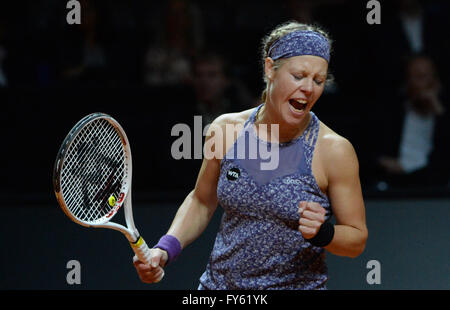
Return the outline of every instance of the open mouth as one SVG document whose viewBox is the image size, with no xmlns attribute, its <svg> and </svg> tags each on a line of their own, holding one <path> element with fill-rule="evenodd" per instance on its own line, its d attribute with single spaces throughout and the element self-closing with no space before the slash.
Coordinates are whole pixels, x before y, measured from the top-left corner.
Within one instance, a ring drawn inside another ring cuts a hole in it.
<svg viewBox="0 0 450 310">
<path fill-rule="evenodd" d="M 307 101 L 306 100 L 298 99 L 289 99 L 289 103 L 295 110 L 301 112 L 299 111 L 304 111 L 307 105 Z"/>
</svg>

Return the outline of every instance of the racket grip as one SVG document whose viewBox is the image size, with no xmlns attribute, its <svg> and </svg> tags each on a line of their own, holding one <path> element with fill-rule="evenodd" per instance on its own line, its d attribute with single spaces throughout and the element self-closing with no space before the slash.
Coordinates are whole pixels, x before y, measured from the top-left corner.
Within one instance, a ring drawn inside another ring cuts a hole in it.
<svg viewBox="0 0 450 310">
<path fill-rule="evenodd" d="M 150 261 L 151 255 L 150 249 L 147 245 L 145 241 L 142 237 L 139 237 L 137 241 L 134 243 L 130 243 L 130 244 L 138 259 L 142 262 L 146 264 L 150 265 Z"/>
</svg>

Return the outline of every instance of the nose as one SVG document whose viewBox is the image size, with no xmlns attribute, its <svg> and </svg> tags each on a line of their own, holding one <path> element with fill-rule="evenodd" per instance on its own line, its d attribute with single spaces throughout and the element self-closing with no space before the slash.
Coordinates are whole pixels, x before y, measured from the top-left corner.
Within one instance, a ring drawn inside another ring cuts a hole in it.
<svg viewBox="0 0 450 310">
<path fill-rule="evenodd" d="M 302 82 L 300 86 L 300 90 L 305 94 L 309 96 L 312 93 L 313 89 L 313 82 L 311 78 L 306 78 L 302 80 Z"/>
</svg>

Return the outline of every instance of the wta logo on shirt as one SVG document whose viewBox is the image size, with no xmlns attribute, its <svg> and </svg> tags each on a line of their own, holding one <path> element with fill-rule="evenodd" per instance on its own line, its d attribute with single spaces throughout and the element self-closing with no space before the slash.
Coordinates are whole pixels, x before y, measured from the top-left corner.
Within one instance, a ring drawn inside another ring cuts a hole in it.
<svg viewBox="0 0 450 310">
<path fill-rule="evenodd" d="M 229 170 L 228 170 L 226 175 L 228 180 L 233 181 L 237 180 L 238 179 L 240 175 L 240 171 L 239 169 L 234 167 Z"/>
</svg>

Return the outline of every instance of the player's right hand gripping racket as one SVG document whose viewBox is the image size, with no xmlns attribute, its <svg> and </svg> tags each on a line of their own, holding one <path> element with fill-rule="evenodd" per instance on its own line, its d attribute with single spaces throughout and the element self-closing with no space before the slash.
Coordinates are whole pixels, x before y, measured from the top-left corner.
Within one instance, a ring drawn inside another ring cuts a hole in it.
<svg viewBox="0 0 450 310">
<path fill-rule="evenodd" d="M 63 142 L 58 153 L 54 167 L 53 183 L 56 196 L 60 206 L 67 216 L 74 222 L 87 227 L 108 228 L 122 232 L 128 240 L 138 259 L 146 264 L 150 264 L 150 250 L 136 229 L 133 218 L 131 199 L 132 164 L 130 145 L 126 135 L 120 124 L 109 115 L 101 113 L 93 113 L 80 120 L 71 130 Z M 127 227 L 110 221 L 124 204 L 125 219 Z"/>
</svg>

